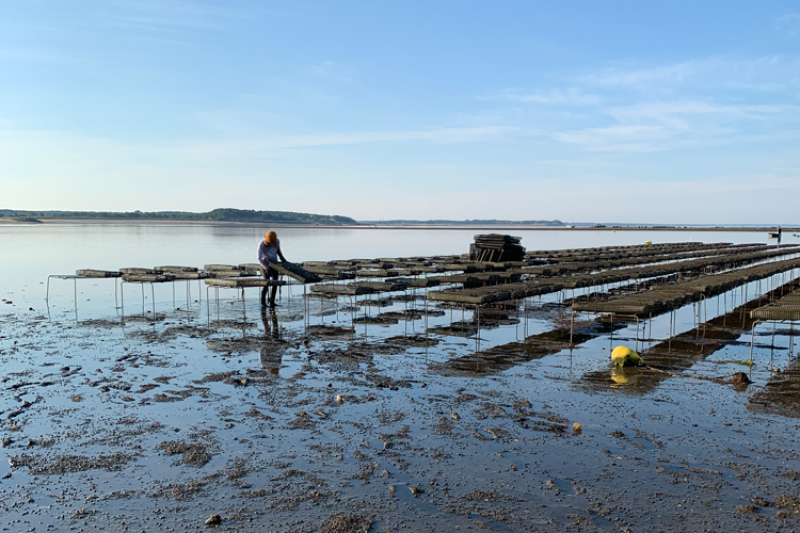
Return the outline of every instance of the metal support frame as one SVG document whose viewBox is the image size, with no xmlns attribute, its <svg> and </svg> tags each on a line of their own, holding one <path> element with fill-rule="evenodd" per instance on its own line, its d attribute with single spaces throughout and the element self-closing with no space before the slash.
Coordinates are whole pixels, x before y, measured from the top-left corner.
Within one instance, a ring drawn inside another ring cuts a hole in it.
<svg viewBox="0 0 800 533">
<path fill-rule="evenodd" d="M 255 288 L 260 290 L 271 287 L 273 285 L 268 285 L 263 287 L 259 286 L 247 287 L 227 287 L 213 286 L 216 290 L 217 317 L 217 321 L 219 321 L 219 311 L 220 307 L 219 302 L 219 289 L 235 289 L 241 291 L 240 299 L 242 303 L 243 313 L 243 323 L 245 324 L 243 327 L 243 338 L 245 338 L 244 328 L 246 328 L 246 322 L 247 318 L 246 313 L 246 295 L 245 290 L 249 288 Z M 210 293 L 211 285 L 206 285 L 207 295 L 207 328 L 210 332 Z M 281 288 L 281 285 L 277 286 Z M 305 292 L 305 285 L 304 290 Z"/>
<path fill-rule="evenodd" d="M 146 283 L 151 285 L 151 297 L 153 310 L 152 314 L 154 321 L 156 317 L 156 313 L 154 289 L 154 282 L 138 281 L 126 281 L 123 279 L 120 284 L 120 293 L 121 321 L 123 325 L 125 324 L 124 305 L 124 283 L 138 284 L 141 286 L 142 292 L 142 302 L 143 308 L 142 317 L 144 318 L 146 314 L 145 311 L 145 301 L 144 286 Z"/>
<path fill-rule="evenodd" d="M 791 356 L 793 354 L 794 342 L 794 328 L 795 320 L 789 320 L 785 319 L 777 320 L 758 319 L 753 322 L 751 330 L 751 343 L 749 364 L 753 364 L 754 346 L 754 338 L 756 326 L 759 324 L 773 323 L 773 329 L 775 324 L 784 324 L 788 322 L 790 325 L 790 342 L 788 354 Z M 773 340 L 774 338 L 774 328 L 773 330 Z"/>
<path fill-rule="evenodd" d="M 115 300 L 115 308 L 119 308 L 119 303 L 117 281 L 118 277 L 96 277 L 73 275 L 48 275 L 46 286 L 46 301 L 49 309 L 49 297 L 50 279 L 53 278 L 65 280 L 72 280 L 74 287 L 74 305 L 76 313 L 77 311 L 77 282 L 79 279 L 84 280 L 84 279 L 93 280 L 112 279 L 114 282 L 115 294 L 114 292 Z"/>
</svg>

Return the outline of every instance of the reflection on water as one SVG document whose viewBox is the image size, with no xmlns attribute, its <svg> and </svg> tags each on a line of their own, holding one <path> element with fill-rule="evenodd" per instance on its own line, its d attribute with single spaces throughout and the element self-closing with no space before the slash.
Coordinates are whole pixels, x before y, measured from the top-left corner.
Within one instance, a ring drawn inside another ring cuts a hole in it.
<svg viewBox="0 0 800 533">
<path fill-rule="evenodd" d="M 774 291 L 737 308 L 726 314 L 715 318 L 696 328 L 656 344 L 641 354 L 647 366 L 639 368 L 605 369 L 589 372 L 582 377 L 578 386 L 586 390 L 601 391 L 611 388 L 633 395 L 644 395 L 653 391 L 664 381 L 676 373 L 686 370 L 727 346 L 738 343 L 740 338 L 751 331 L 754 322 L 750 317 L 750 311 L 771 301 L 771 296 L 782 293 L 783 289 L 779 288 Z M 790 286 L 795 286 L 793 281 Z"/>
<path fill-rule="evenodd" d="M 613 382 L 610 386 L 612 388 L 617 388 L 625 386 L 635 386 L 638 378 L 638 375 L 632 372 L 626 373 L 624 366 L 623 368 L 613 368 L 610 373 L 610 377 Z"/>
<path fill-rule="evenodd" d="M 79 268 L 117 269 L 134 266 L 146 267 L 162 264 L 182 264 L 200 266 L 210 263 L 253 263 L 256 249 L 267 227 L 123 224 L 0 226 L 0 241 L 12 260 L 0 263 L 0 295 L 13 295 L 14 309 L 42 306 L 43 291 L 42 282 L 48 274 L 73 272 Z M 286 257 L 294 261 L 455 254 L 465 253 L 478 230 L 468 229 L 336 229 L 314 228 L 277 228 Z M 431 362 L 434 372 L 474 375 L 493 374 L 570 349 L 569 329 L 558 323 L 556 329 L 513 342 L 503 339 L 498 345 L 456 354 L 442 362 Z M 649 240 L 657 243 L 694 241 L 743 243 L 762 240 L 767 236 L 745 232 L 590 231 L 532 230 L 521 229 L 509 232 L 521 236 L 523 245 L 529 250 L 639 244 Z M 710 322 L 699 332 L 694 330 L 652 347 L 645 355 L 648 365 L 677 372 L 688 368 L 736 340 L 752 323 L 740 320 L 742 308 Z M 264 336 L 249 337 L 245 323 L 237 322 L 243 337 L 208 341 L 212 350 L 257 345 L 262 368 L 275 372 L 280 366 L 283 331 L 279 315 L 265 310 L 260 314 Z M 648 369 L 602 370 L 585 373 L 579 385 L 594 390 L 619 389 L 632 394 L 647 394 L 671 375 Z M 320 302 L 318 315 L 324 323 L 309 326 L 305 332 L 313 338 L 350 341 L 363 326 L 387 326 L 402 323 L 405 330 L 423 318 L 419 312 L 392 310 L 374 316 L 358 317 L 350 324 L 325 324 L 323 306 Z M 517 314 L 486 309 L 478 324 L 470 320 L 431 323 L 430 335 L 438 334 L 447 339 L 465 337 L 474 340 L 479 334 L 518 324 Z M 106 283 L 90 280 L 78 287 L 78 302 L 60 286 L 54 310 L 73 308 L 103 309 L 105 316 L 114 303 Z M 571 341 L 578 345 L 626 326 L 592 321 L 575 325 Z M 142 320 L 153 322 L 153 314 L 146 315 L 151 305 L 172 300 L 174 289 L 156 288 L 154 295 L 142 294 Z M 285 302 L 287 306 L 279 311 L 284 321 L 301 320 L 302 297 Z M 187 290 L 187 309 L 199 302 Z M 338 305 L 327 313 L 338 321 Z M 745 311 L 763 302 L 758 302 L 744 306 Z M 48 250 L 47 260 L 43 259 L 42 250 Z"/>
<path fill-rule="evenodd" d="M 579 345 L 599 337 L 611 334 L 628 326 L 623 322 L 610 322 L 605 320 L 575 322 L 571 332 L 569 326 L 530 336 L 520 341 L 511 342 L 459 357 L 453 357 L 442 363 L 434 363 L 430 366 L 433 371 L 447 375 L 456 374 L 479 376 L 498 373 L 519 365 L 570 349 L 570 341 L 574 345 Z"/>
<path fill-rule="evenodd" d="M 235 264 L 255 261 L 256 248 L 268 227 L 129 224 L 42 224 L 29 226 L 0 224 L 0 242 L 5 258 L 0 264 L 0 296 L 25 291 L 23 305 L 38 302 L 44 295 L 44 290 L 31 291 L 50 274 L 70 274 L 81 268 L 113 270 L 125 267 L 176 264 L 199 266 L 210 263 Z M 307 228 L 277 228 L 286 257 L 293 261 L 410 256 L 466 253 L 475 234 L 493 230 L 457 229 L 414 230 L 408 229 L 337 229 L 311 227 Z M 655 243 L 696 241 L 745 243 L 764 240 L 766 235 L 747 232 L 715 232 L 701 231 L 681 232 L 659 231 L 580 231 L 515 229 L 507 232 L 521 236 L 523 245 L 529 250 L 559 249 L 596 246 L 641 244 L 649 240 Z"/>
<path fill-rule="evenodd" d="M 269 371 L 271 374 L 278 375 L 280 369 L 284 347 L 280 344 L 273 342 L 281 340 L 281 328 L 278 320 L 278 316 L 274 309 L 261 308 L 261 318 L 264 329 L 264 338 L 259 348 L 259 361 L 262 369 Z"/>
<path fill-rule="evenodd" d="M 281 330 L 277 313 L 273 307 L 273 309 L 261 308 L 261 318 L 265 333 L 264 338 L 272 338 L 277 340 L 281 340 Z"/>
</svg>

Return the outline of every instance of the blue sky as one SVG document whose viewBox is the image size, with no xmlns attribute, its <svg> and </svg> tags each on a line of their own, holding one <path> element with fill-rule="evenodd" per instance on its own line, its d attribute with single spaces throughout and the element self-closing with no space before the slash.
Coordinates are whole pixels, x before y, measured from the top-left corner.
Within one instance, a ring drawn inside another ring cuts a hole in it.
<svg viewBox="0 0 800 533">
<path fill-rule="evenodd" d="M 115 210 L 206 210 L 218 207 L 274 209 L 348 215 L 360 219 L 415 218 L 485 218 L 666 223 L 800 223 L 796 208 L 800 183 L 800 6 L 795 2 L 678 1 L 664 2 L 291 1 L 243 0 L 0 0 L 0 208 Z"/>
</svg>

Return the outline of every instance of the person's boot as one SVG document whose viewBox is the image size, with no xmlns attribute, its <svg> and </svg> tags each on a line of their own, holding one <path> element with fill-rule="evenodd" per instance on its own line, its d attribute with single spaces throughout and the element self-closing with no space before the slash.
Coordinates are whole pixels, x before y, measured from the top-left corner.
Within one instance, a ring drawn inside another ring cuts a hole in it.
<svg viewBox="0 0 800 533">
<path fill-rule="evenodd" d="M 276 300 L 277 291 L 277 287 L 273 285 L 271 292 L 269 302 L 269 307 L 273 309 L 276 307 L 275 298 Z"/>
</svg>

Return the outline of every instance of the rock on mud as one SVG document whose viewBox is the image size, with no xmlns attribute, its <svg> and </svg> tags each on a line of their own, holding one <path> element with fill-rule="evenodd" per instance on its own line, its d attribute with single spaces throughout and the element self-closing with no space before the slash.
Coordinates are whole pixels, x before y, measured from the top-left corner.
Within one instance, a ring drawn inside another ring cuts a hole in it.
<svg viewBox="0 0 800 533">
<path fill-rule="evenodd" d="M 752 383 L 749 377 L 743 372 L 736 372 L 731 379 L 731 383 L 735 385 L 747 385 Z"/>
<path fill-rule="evenodd" d="M 362 516 L 343 514 L 338 514 L 327 517 L 320 526 L 319 533 L 367 533 L 372 525 L 372 520 Z"/>
</svg>

